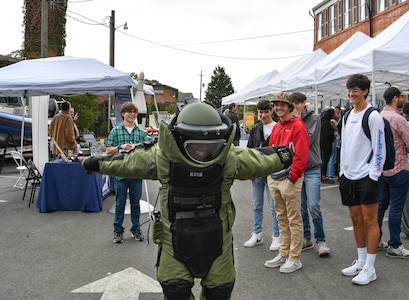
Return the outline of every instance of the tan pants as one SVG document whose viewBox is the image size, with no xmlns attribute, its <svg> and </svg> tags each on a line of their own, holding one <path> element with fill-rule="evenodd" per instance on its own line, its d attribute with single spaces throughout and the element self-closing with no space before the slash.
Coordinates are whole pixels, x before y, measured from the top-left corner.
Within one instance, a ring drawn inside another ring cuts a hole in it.
<svg viewBox="0 0 409 300">
<path fill-rule="evenodd" d="M 303 177 L 293 184 L 287 179 L 282 180 L 280 181 L 271 179 L 268 175 L 268 182 L 271 193 L 274 200 L 279 225 L 280 237 L 280 248 L 279 252 L 281 256 L 289 258 L 291 260 L 299 260 L 303 243 L 303 224 L 300 205 L 301 191 L 303 181 Z"/>
</svg>

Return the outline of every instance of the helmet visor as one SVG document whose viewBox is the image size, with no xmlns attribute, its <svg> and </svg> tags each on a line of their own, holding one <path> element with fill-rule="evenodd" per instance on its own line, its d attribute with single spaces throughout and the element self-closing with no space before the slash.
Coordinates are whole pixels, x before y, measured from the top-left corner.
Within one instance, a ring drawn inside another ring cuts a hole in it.
<svg viewBox="0 0 409 300">
<path fill-rule="evenodd" d="M 189 140 L 184 142 L 183 146 L 186 153 L 191 160 L 197 163 L 208 163 L 214 160 L 221 152 L 226 144 L 226 140 L 222 139 L 218 139 L 216 140 Z"/>
</svg>

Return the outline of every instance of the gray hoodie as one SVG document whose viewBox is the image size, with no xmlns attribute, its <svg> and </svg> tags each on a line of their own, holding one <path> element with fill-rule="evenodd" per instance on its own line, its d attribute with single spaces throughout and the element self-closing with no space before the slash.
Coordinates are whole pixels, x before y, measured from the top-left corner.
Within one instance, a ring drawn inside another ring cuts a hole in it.
<svg viewBox="0 0 409 300">
<path fill-rule="evenodd" d="M 304 110 L 302 113 L 302 119 L 305 123 L 310 141 L 310 148 L 306 170 L 308 170 L 322 164 L 321 156 L 320 143 L 320 139 L 321 123 L 320 118 L 315 112 L 311 111 Z"/>
</svg>

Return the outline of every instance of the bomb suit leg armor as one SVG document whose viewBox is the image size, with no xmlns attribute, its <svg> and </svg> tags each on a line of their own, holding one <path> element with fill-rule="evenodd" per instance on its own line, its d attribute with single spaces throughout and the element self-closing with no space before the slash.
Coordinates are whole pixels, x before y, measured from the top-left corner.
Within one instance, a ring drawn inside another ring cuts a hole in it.
<svg viewBox="0 0 409 300">
<path fill-rule="evenodd" d="M 183 159 L 179 161 L 172 160 L 169 164 L 169 178 L 167 196 L 167 204 L 165 210 L 169 223 L 173 255 L 169 255 L 168 251 L 162 250 L 158 264 L 158 278 L 162 286 L 166 299 L 192 299 L 191 292 L 194 278 L 202 278 L 203 289 L 201 295 L 202 299 L 229 299 L 234 285 L 235 275 L 232 250 L 232 237 L 224 234 L 226 226 L 223 225 L 225 215 L 221 189 L 224 178 L 224 169 L 223 164 L 214 162 L 225 148 L 231 132 L 231 124 L 223 122 L 219 114 L 211 106 L 199 104 L 203 110 L 198 113 L 193 114 L 191 108 L 193 104 L 185 107 L 170 127 Z M 225 238 L 229 239 L 227 245 L 229 249 L 224 248 L 224 242 Z"/>
</svg>

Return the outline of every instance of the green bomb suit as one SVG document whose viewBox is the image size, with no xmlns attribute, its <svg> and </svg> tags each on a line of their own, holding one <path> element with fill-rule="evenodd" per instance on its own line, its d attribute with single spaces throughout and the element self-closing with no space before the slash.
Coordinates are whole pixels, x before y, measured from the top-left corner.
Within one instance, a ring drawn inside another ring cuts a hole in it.
<svg viewBox="0 0 409 300">
<path fill-rule="evenodd" d="M 230 128 L 225 145 L 218 156 L 208 164 L 194 162 L 182 153 L 169 126 L 163 122 L 160 125 L 158 143 L 149 145 L 143 143 L 136 145 L 132 151 L 105 157 L 95 157 L 85 160 L 83 164 L 88 171 L 95 171 L 113 176 L 155 180 L 159 180 L 161 184 L 160 193 L 161 231 L 150 229 L 156 233 L 153 239 L 160 247 L 157 265 L 157 279 L 161 284 L 166 299 L 194 299 L 191 290 L 194 283 L 194 278 L 202 278 L 202 284 L 201 299 L 229 299 L 235 282 L 235 271 L 233 257 L 233 246 L 232 227 L 234 223 L 236 213 L 230 190 L 232 184 L 235 179 L 244 180 L 266 176 L 283 169 L 285 159 L 276 153 L 279 147 L 270 147 L 255 149 L 231 146 L 235 132 L 235 127 L 228 121 L 223 121 L 229 123 Z M 189 195 L 189 189 L 200 190 L 204 193 L 217 187 L 216 193 L 220 196 L 220 203 L 215 205 L 215 215 L 197 214 L 189 216 L 190 212 L 182 214 L 182 218 L 175 220 L 173 204 L 168 201 L 175 189 L 172 185 L 179 185 L 177 191 L 188 194 L 184 199 L 195 198 Z M 201 174 L 209 170 L 212 174 L 207 182 L 198 182 L 206 186 L 198 186 L 189 182 L 197 182 L 195 178 L 189 179 L 189 176 L 207 177 Z M 219 224 L 220 229 L 216 234 L 211 232 L 200 232 L 202 220 L 206 220 L 204 228 L 214 228 L 213 223 Z M 193 233 L 185 232 L 179 237 L 179 231 L 189 231 L 189 226 L 194 220 L 198 221 Z M 219 245 L 207 245 L 213 240 L 219 240 Z M 178 228 L 177 221 L 185 222 Z M 171 177 L 182 177 L 179 181 Z M 206 251 L 199 251 L 202 247 Z M 212 233 L 218 237 L 213 238 Z"/>
</svg>

